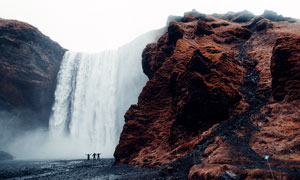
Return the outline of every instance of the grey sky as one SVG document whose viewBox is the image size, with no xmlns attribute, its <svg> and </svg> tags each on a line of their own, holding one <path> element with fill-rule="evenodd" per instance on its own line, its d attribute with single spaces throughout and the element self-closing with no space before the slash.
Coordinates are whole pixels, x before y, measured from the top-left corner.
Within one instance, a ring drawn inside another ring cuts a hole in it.
<svg viewBox="0 0 300 180">
<path fill-rule="evenodd" d="M 256 14 L 262 14 L 265 9 L 270 9 L 286 16 L 290 16 L 300 18 L 299 2 L 295 0 L 253 0 L 249 1 L 237 0 L 158 0 L 89 0 L 0 0 L 0 17 L 7 19 L 15 19 L 27 22 L 35 26 L 52 39 L 58 42 L 64 47 L 71 50 L 80 51 L 95 51 L 117 47 L 131 40 L 137 36 L 150 30 L 164 26 L 168 15 L 181 15 L 186 11 L 194 9 L 204 13 L 224 13 L 228 11 L 240 11 L 246 9 Z"/>
</svg>

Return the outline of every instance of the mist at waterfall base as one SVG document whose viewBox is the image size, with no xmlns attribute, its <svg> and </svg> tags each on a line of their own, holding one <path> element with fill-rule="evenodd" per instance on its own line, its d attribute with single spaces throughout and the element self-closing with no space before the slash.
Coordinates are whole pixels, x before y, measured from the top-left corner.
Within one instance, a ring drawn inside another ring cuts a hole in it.
<svg viewBox="0 0 300 180">
<path fill-rule="evenodd" d="M 119 138 L 124 122 L 124 114 L 131 104 L 136 104 L 139 95 L 143 87 L 148 79 L 143 72 L 141 58 L 142 52 L 146 45 L 150 43 L 155 42 L 164 30 L 160 29 L 149 32 L 137 38 L 131 42 L 123 46 L 113 50 L 108 50 L 97 53 L 66 52 L 62 61 L 57 80 L 57 84 L 55 92 L 55 102 L 52 108 L 52 114 L 49 120 L 49 128 L 37 129 L 26 131 L 13 139 L 8 141 L 2 138 L 2 149 L 10 153 L 17 159 L 63 159 L 84 158 L 86 153 L 102 153 L 101 157 L 111 158 L 118 142 Z M 3 131 L 2 136 L 5 137 L 14 130 L 6 130 L 7 134 Z M 6 129 L 13 129 L 13 126 L 7 125 Z"/>
</svg>

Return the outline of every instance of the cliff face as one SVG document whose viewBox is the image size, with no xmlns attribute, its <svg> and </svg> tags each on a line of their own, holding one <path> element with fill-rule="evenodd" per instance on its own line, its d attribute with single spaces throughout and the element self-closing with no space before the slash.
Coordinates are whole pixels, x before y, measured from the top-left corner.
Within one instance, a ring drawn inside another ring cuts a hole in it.
<svg viewBox="0 0 300 180">
<path fill-rule="evenodd" d="M 15 111 L 22 112 L 23 118 L 34 119 L 40 124 L 47 125 L 49 116 L 54 99 L 54 94 L 56 83 L 56 78 L 63 55 L 65 51 L 61 46 L 44 35 L 36 28 L 28 24 L 13 20 L 8 20 L 0 19 L 0 100 L 0 110 L 9 111 L 10 112 Z"/>
<path fill-rule="evenodd" d="M 205 15 L 194 11 L 185 14 L 184 17 L 175 17 L 176 21 L 170 22 L 166 33 L 154 44 L 148 44 L 143 53 L 143 69 L 149 80 L 140 95 L 137 105 L 132 105 L 124 116 L 126 122 L 114 155 L 118 164 L 130 164 L 138 166 L 161 167 L 163 175 L 194 179 L 238 178 L 243 179 L 272 178 L 267 163 L 264 159 L 264 155 L 271 155 L 270 161 L 275 177 L 283 179 L 299 179 L 300 160 L 299 141 L 300 116 L 299 112 L 300 78 L 299 50 L 300 44 L 299 33 L 300 23 L 296 20 L 280 16 L 273 12 L 267 10 L 262 16 L 254 16 L 251 12 L 228 13 L 224 15 Z"/>
</svg>

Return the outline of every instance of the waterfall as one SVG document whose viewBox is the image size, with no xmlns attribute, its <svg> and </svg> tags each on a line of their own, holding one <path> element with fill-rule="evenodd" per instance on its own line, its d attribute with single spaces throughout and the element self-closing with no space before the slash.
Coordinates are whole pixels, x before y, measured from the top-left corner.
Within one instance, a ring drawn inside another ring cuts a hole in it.
<svg viewBox="0 0 300 180">
<path fill-rule="evenodd" d="M 143 50 L 147 44 L 156 41 L 161 34 L 163 30 L 158 30 L 150 32 L 115 50 L 110 50 L 94 53 L 66 52 L 62 61 L 58 76 L 57 85 L 55 93 L 55 102 L 52 109 L 52 114 L 49 121 L 50 134 L 53 139 L 64 139 L 64 146 L 68 145 L 74 147 L 72 151 L 76 151 L 80 157 L 85 153 L 100 152 L 106 157 L 111 157 L 118 142 L 119 136 L 124 123 L 124 114 L 131 104 L 137 103 L 137 98 L 146 82 L 147 78 L 142 71 L 141 60 L 141 55 Z M 58 146 L 55 148 L 63 148 L 63 146 Z"/>
</svg>

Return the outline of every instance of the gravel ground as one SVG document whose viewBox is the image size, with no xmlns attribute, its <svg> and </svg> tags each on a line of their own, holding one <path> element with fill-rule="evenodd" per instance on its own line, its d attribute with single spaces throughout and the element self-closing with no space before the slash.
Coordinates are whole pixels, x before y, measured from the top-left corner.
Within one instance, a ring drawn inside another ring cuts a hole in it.
<svg viewBox="0 0 300 180">
<path fill-rule="evenodd" d="M 159 177 L 159 173 L 157 169 L 142 168 L 125 165 L 119 165 L 117 166 L 113 165 L 115 159 L 88 160 L 78 159 L 76 160 L 20 160 L 0 161 L 0 179 L 14 179 L 18 180 L 29 179 L 41 179 L 45 180 L 50 179 L 54 179 L 61 180 L 70 179 L 74 180 L 78 179 L 99 180 L 111 180 L 130 179 L 134 180 L 141 179 L 145 180 L 148 179 L 155 179 Z"/>
</svg>

